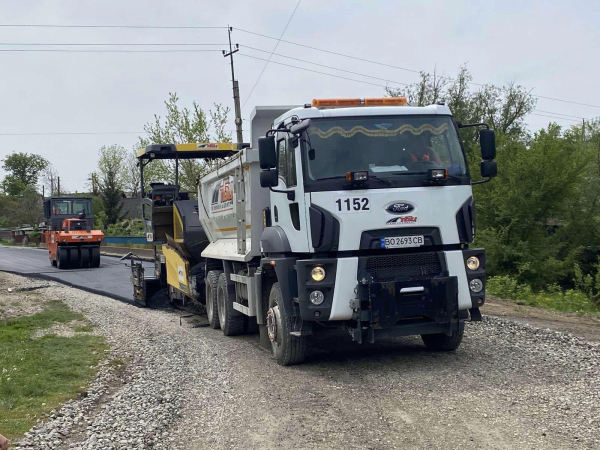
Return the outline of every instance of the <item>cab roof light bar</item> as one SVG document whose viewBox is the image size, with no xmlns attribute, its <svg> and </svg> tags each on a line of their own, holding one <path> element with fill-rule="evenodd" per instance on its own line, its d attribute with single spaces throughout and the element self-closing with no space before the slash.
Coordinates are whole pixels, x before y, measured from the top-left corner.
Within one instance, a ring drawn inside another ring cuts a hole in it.
<svg viewBox="0 0 600 450">
<path fill-rule="evenodd" d="M 384 98 L 368 98 L 360 99 L 362 98 L 339 99 L 313 99 L 311 106 L 316 108 L 337 107 L 349 107 L 372 106 L 405 106 L 408 100 L 404 97 L 386 97 Z"/>
</svg>

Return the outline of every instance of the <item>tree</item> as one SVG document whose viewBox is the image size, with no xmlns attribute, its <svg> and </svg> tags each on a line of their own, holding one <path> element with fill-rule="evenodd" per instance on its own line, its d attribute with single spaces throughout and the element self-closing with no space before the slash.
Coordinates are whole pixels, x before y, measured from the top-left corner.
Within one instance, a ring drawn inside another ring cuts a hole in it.
<svg viewBox="0 0 600 450">
<path fill-rule="evenodd" d="M 512 136 L 518 139 L 524 139 L 528 136 L 525 126 L 525 118 L 535 107 L 536 102 L 529 91 L 513 82 L 501 87 L 490 85 L 484 85 L 474 92 L 470 88 L 472 77 L 466 66 L 462 66 L 457 76 L 453 78 L 438 75 L 435 71 L 431 74 L 421 71 L 421 81 L 405 88 L 397 89 L 387 88 L 386 93 L 391 96 L 406 96 L 408 103 L 418 106 L 424 106 L 441 102 L 445 102 L 452 112 L 457 122 L 466 123 L 473 123 L 486 122 L 499 134 Z M 475 128 L 461 130 L 461 137 L 465 144 L 468 155 L 473 156 L 478 140 L 478 133 Z"/>
<path fill-rule="evenodd" d="M 39 175 L 48 165 L 48 161 L 39 155 L 26 153 L 14 153 L 7 157 L 3 161 L 3 169 L 10 173 L 4 179 L 2 183 L 2 189 L 9 195 L 19 195 L 28 187 L 35 187 L 38 181 Z"/>
<path fill-rule="evenodd" d="M 125 158 L 126 154 L 126 150 L 122 147 L 117 145 L 101 146 L 98 167 L 98 187 L 102 200 L 103 207 L 106 217 L 107 225 L 113 224 L 121 219 L 121 214 L 123 193 L 124 179 L 121 163 Z"/>
<path fill-rule="evenodd" d="M 140 139 L 140 147 L 143 148 L 150 144 L 173 144 L 203 142 L 210 142 L 212 128 L 214 136 L 219 142 L 231 142 L 231 136 L 224 129 L 230 109 L 219 104 L 215 104 L 215 111 L 209 111 L 209 118 L 196 102 L 192 102 L 192 110 L 185 108 L 180 108 L 178 104 L 179 99 L 176 93 L 169 93 L 169 97 L 165 104 L 167 111 L 164 121 L 159 115 L 154 115 L 154 121 L 146 124 L 144 128 L 148 136 Z M 191 160 L 181 160 L 179 182 L 182 189 L 193 193 L 196 189 L 196 179 L 207 164 L 205 161 Z M 151 181 L 160 181 L 152 176 L 160 176 L 164 180 L 173 181 L 174 168 L 172 163 L 167 164 L 162 161 L 153 161 L 147 168 L 153 167 L 154 173 L 146 171 L 145 184 Z"/>
<path fill-rule="evenodd" d="M 131 196 L 133 198 L 139 197 L 140 193 L 140 169 L 138 166 L 138 161 L 136 156 L 137 152 L 135 149 L 133 151 L 127 152 L 125 160 L 123 165 L 124 175 L 124 188 Z"/>
<path fill-rule="evenodd" d="M 36 190 L 33 186 L 28 186 L 22 193 L 17 203 L 16 214 L 15 214 L 17 221 L 21 224 L 29 224 L 35 227 L 43 220 L 43 203 L 41 195 Z"/>
</svg>

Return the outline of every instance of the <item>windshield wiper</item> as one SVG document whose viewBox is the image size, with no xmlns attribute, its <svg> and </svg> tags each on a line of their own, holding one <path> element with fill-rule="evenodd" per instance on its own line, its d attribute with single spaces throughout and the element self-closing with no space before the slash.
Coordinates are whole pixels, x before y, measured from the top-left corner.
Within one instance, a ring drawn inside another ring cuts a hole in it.
<svg viewBox="0 0 600 450">
<path fill-rule="evenodd" d="M 378 176 L 374 175 L 370 175 L 367 181 L 366 179 L 365 182 L 372 180 L 372 179 L 378 181 L 382 182 L 389 186 L 393 185 L 392 184 L 391 181 L 384 179 L 378 177 Z M 317 179 L 316 181 L 326 180 L 337 179 L 346 179 L 346 175 L 341 175 L 337 176 L 327 177 Z"/>
<path fill-rule="evenodd" d="M 401 172 L 397 172 L 391 173 L 394 175 L 428 175 L 428 172 L 417 172 L 403 171 Z M 463 179 L 454 175 L 448 175 L 447 179 L 451 179 L 462 183 Z"/>
</svg>

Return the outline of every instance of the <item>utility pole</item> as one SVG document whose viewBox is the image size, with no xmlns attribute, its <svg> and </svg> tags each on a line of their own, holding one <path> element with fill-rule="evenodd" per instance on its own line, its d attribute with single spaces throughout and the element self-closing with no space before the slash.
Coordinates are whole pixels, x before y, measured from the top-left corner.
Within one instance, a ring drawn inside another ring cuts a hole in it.
<svg viewBox="0 0 600 450">
<path fill-rule="evenodd" d="M 223 57 L 230 57 L 231 70 L 232 78 L 233 94 L 235 110 L 235 121 L 237 137 L 237 143 L 242 145 L 243 141 L 242 124 L 240 101 L 239 90 L 239 85 L 237 80 L 235 79 L 234 68 L 233 54 L 239 51 L 239 44 L 235 44 L 236 47 L 234 51 L 231 40 L 232 27 L 228 27 L 229 47 L 229 52 L 223 50 Z"/>
<path fill-rule="evenodd" d="M 234 190 L 236 202 L 235 208 L 237 221 L 237 253 L 242 255 L 246 254 L 247 226 L 246 228 L 245 183 L 241 157 L 239 159 L 239 164 L 235 169 L 235 179 Z M 239 51 L 239 44 L 236 44 L 235 51 L 232 46 L 231 39 L 232 27 L 228 27 L 229 47 L 229 52 L 223 50 L 223 56 L 230 58 L 232 82 L 235 111 L 235 121 L 237 137 L 238 150 L 242 150 L 241 145 L 243 142 L 243 138 L 241 112 L 239 90 L 239 85 L 237 80 L 235 80 L 233 54 Z"/>
<path fill-rule="evenodd" d="M 56 177 L 58 178 L 57 183 L 57 195 L 60 196 L 60 177 Z"/>
</svg>

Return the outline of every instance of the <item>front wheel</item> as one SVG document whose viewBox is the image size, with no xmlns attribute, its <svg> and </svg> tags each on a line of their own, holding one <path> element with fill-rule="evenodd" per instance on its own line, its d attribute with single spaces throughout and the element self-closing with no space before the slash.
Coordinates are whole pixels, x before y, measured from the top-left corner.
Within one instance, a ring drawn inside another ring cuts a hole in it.
<svg viewBox="0 0 600 450">
<path fill-rule="evenodd" d="M 275 282 L 272 287 L 269 298 L 269 308 L 267 312 L 267 329 L 269 338 L 272 347 L 273 355 L 279 365 L 285 366 L 303 363 L 305 359 L 308 341 L 306 336 L 295 336 L 291 335 L 292 327 L 292 319 L 286 312 L 279 282 Z"/>
<path fill-rule="evenodd" d="M 421 336 L 424 343 L 427 349 L 434 351 L 452 351 L 457 349 L 460 345 L 462 341 L 464 333 L 464 327 L 459 331 L 455 331 L 449 336 L 444 333 L 423 335 Z"/>
<path fill-rule="evenodd" d="M 214 270 L 208 272 L 206 279 L 206 308 L 208 321 L 211 328 L 216 329 L 220 328 L 218 313 L 218 307 L 217 290 L 219 277 L 222 271 Z"/>
</svg>

